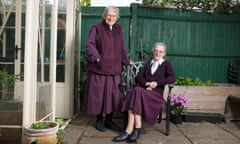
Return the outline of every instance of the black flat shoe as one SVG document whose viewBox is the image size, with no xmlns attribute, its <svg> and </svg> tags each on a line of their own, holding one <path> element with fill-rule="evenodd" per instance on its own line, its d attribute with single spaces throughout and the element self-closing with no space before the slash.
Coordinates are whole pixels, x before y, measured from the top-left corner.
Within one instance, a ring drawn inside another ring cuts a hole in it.
<svg viewBox="0 0 240 144">
<path fill-rule="evenodd" d="M 113 121 L 105 121 L 104 124 L 105 127 L 109 129 L 111 129 L 115 131 L 121 131 L 121 127 L 120 129 Z"/>
<path fill-rule="evenodd" d="M 100 120 L 96 121 L 95 129 L 96 127 L 97 130 L 102 132 L 106 131 L 106 129 L 104 125 L 103 120 Z"/>
<path fill-rule="evenodd" d="M 130 135 L 126 132 L 122 132 L 119 136 L 114 137 L 113 140 L 115 142 L 119 142 L 123 141 L 128 140 L 129 136 Z"/>
<path fill-rule="evenodd" d="M 142 128 L 135 128 L 132 134 L 129 136 L 128 141 L 131 142 L 135 142 L 137 140 L 140 135 L 144 133 L 144 129 Z"/>
</svg>

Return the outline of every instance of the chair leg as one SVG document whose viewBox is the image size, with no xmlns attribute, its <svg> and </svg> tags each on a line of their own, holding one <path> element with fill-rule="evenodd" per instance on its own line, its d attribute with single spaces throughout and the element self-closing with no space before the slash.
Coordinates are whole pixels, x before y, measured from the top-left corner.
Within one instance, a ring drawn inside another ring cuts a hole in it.
<svg viewBox="0 0 240 144">
<path fill-rule="evenodd" d="M 127 112 L 123 112 L 123 123 L 122 130 L 125 130 L 127 126 L 128 122 L 128 112 L 126 111 Z"/>
<path fill-rule="evenodd" d="M 163 109 L 162 107 L 159 113 L 158 123 L 161 123 L 162 117 L 162 113 Z"/>
<path fill-rule="evenodd" d="M 167 99 L 167 103 L 166 116 L 166 135 L 168 136 L 169 135 L 170 123 L 170 98 Z"/>
</svg>

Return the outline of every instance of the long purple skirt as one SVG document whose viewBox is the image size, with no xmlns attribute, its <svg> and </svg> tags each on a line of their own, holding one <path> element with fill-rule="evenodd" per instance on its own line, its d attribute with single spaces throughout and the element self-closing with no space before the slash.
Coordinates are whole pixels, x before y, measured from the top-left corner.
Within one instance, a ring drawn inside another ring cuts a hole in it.
<svg viewBox="0 0 240 144">
<path fill-rule="evenodd" d="M 84 101 L 83 109 L 87 114 L 94 115 L 105 113 L 107 114 L 113 112 L 121 112 L 122 100 L 120 93 L 119 84 L 120 86 L 120 76 L 118 75 L 101 75 L 89 72 L 87 77 L 86 90 Z"/>
<path fill-rule="evenodd" d="M 154 125 L 157 119 L 157 117 L 165 101 L 163 97 L 159 92 L 154 90 L 150 91 L 146 90 L 145 88 L 139 87 L 138 86 L 134 88 L 133 89 L 131 92 L 129 92 L 124 101 L 122 109 L 122 112 L 127 111 L 130 109 L 131 109 L 138 114 L 142 116 L 143 121 L 151 125 Z"/>
</svg>

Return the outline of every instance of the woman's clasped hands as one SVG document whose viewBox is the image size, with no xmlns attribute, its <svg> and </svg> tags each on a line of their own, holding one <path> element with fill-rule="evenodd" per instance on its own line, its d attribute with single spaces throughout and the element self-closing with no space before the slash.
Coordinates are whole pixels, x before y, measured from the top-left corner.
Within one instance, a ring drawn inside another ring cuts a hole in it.
<svg viewBox="0 0 240 144">
<path fill-rule="evenodd" d="M 151 90 L 157 87 L 157 82 L 155 81 L 151 81 L 153 82 L 146 82 L 145 86 L 147 87 L 146 90 Z"/>
</svg>

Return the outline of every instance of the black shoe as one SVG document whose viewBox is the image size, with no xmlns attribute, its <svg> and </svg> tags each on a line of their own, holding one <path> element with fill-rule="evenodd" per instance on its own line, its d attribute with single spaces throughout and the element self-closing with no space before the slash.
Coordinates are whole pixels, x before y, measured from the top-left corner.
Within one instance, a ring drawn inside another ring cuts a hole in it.
<svg viewBox="0 0 240 144">
<path fill-rule="evenodd" d="M 133 132 L 129 137 L 129 139 L 128 137 L 129 142 L 135 142 L 138 138 L 140 135 L 144 133 L 144 129 L 142 128 L 135 128 Z"/>
<path fill-rule="evenodd" d="M 112 121 L 105 121 L 104 124 L 105 127 L 109 129 L 111 129 L 115 131 L 121 131 L 121 129 Z"/>
<path fill-rule="evenodd" d="M 96 128 L 98 130 L 103 132 L 107 130 L 106 129 L 103 123 L 103 120 L 100 120 L 96 121 L 95 129 Z"/>
<path fill-rule="evenodd" d="M 118 142 L 124 141 L 128 139 L 129 135 L 128 133 L 124 131 L 124 133 L 123 131 L 120 135 L 113 138 L 113 141 Z"/>
</svg>

